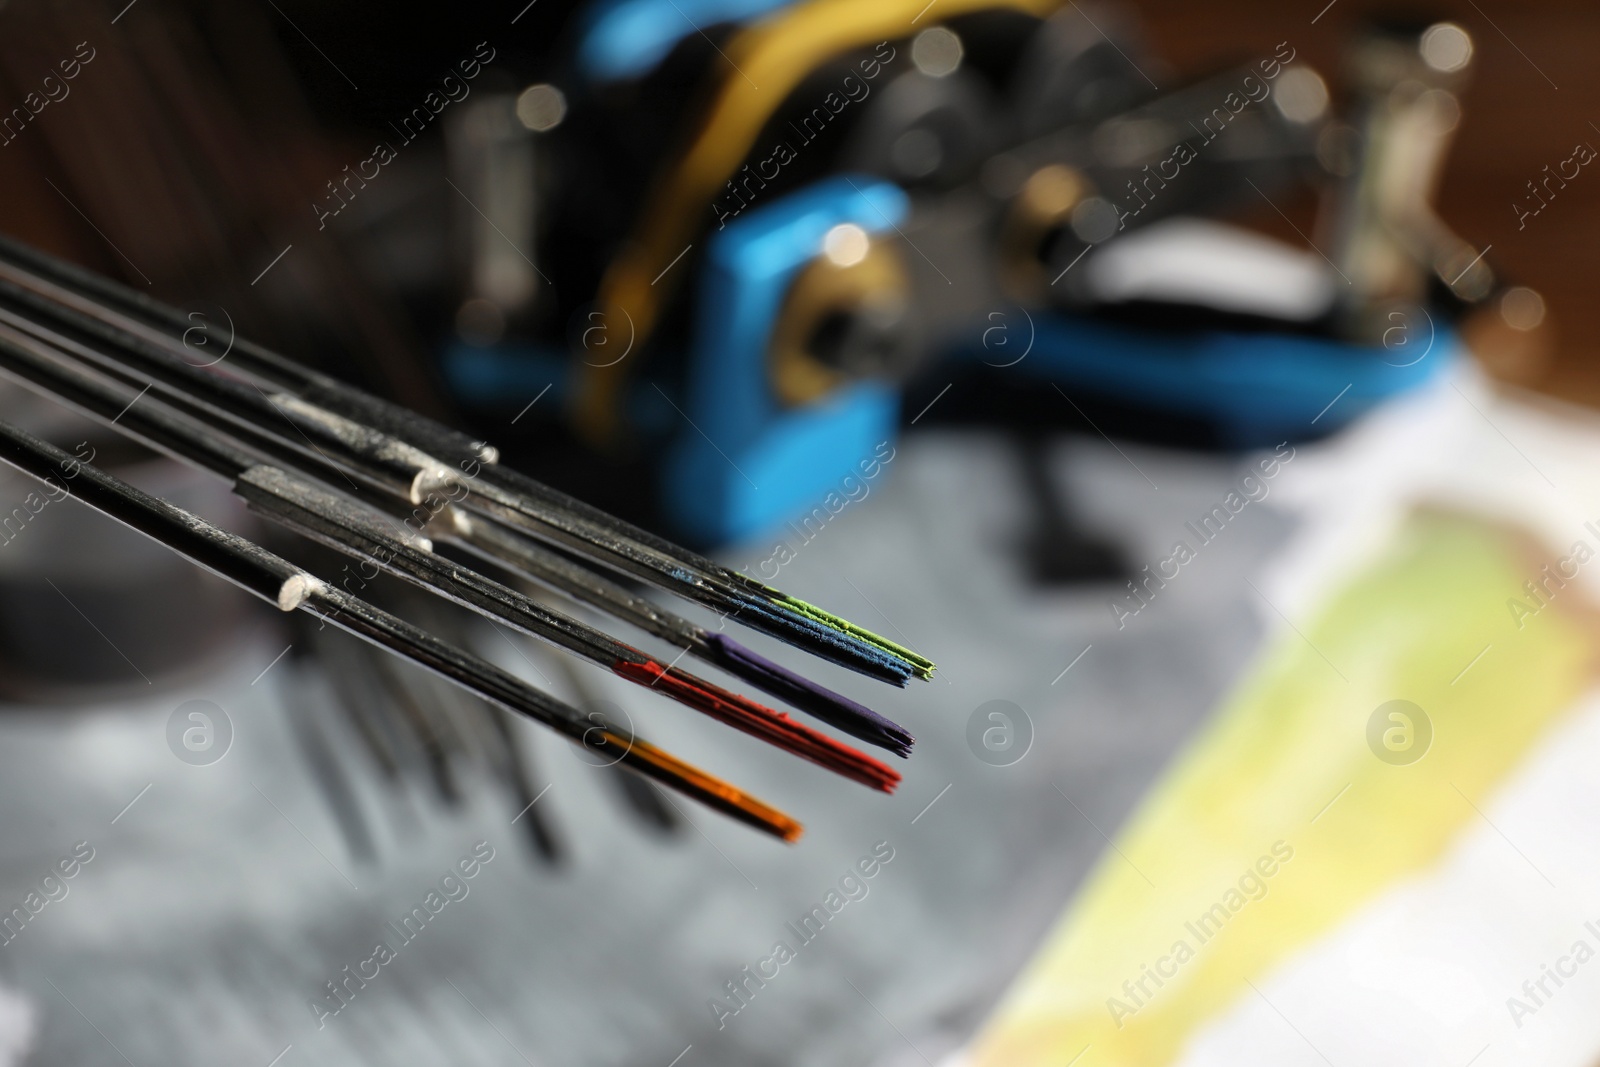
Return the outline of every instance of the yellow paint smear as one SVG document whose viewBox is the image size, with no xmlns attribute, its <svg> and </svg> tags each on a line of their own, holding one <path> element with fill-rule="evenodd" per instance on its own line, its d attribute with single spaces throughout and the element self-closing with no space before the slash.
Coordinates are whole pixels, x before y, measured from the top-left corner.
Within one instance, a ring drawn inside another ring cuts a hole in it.
<svg viewBox="0 0 1600 1067">
<path fill-rule="evenodd" d="M 1404 523 L 1385 552 L 1345 585 L 1314 618 L 1280 634 L 1249 677 L 1141 806 L 1107 854 L 973 1047 L 977 1067 L 1059 1067 L 1083 1053 L 1076 1067 L 1170 1064 L 1200 1027 L 1228 1009 L 1254 982 L 1399 880 L 1428 868 L 1551 723 L 1590 686 L 1596 658 L 1592 609 L 1570 585 L 1519 631 L 1507 604 L 1553 555 L 1530 552 L 1528 538 L 1465 516 L 1418 512 Z M 1434 735 L 1426 756 L 1408 766 L 1385 763 L 1367 745 L 1368 720 L 1379 706 L 1394 699 L 1413 701 L 1431 718 Z M 1239 879 L 1279 842 L 1294 854 L 1257 885 Z M 1172 974 L 1137 986 L 1147 964 Z M 1227 918 L 1190 926 L 1220 902 Z M 1181 939 L 1194 953 L 1180 965 L 1173 950 Z"/>
</svg>

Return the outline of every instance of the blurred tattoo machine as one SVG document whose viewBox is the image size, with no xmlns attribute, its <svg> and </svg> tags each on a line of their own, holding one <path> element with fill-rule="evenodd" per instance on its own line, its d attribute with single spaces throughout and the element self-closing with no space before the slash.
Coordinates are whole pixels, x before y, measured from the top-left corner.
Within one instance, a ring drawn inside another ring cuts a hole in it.
<svg viewBox="0 0 1600 1067">
<path fill-rule="evenodd" d="M 1432 208 L 1474 46 L 1454 23 L 1371 27 L 1347 49 L 1342 105 L 1289 41 L 1254 61 L 1181 84 L 1142 46 L 1138 30 L 1119 9 L 1049 0 L 808 0 L 603 0 L 584 9 L 539 83 L 468 105 L 447 132 L 454 178 L 480 211 L 464 216 L 471 266 L 445 359 L 446 378 L 467 405 L 507 408 L 553 391 L 526 424 L 560 415 L 590 446 L 648 460 L 660 508 L 684 536 L 706 544 L 748 536 L 808 510 L 880 456 L 902 422 L 970 416 L 1011 423 L 1032 403 L 1055 419 L 1242 449 L 1326 433 L 1428 380 L 1461 354 L 1464 329 L 1530 330 L 1543 315 L 1538 294 L 1501 285 L 1482 252 L 1450 230 Z M 1242 213 L 1298 237 L 1295 245 L 1221 220 Z M 1287 212 L 1314 203 L 1316 219 L 1298 225 Z"/>
</svg>

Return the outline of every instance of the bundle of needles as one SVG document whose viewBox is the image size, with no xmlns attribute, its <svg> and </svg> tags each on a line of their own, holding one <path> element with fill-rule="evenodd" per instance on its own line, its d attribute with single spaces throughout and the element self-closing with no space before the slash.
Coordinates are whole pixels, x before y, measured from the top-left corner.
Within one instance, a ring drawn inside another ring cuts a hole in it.
<svg viewBox="0 0 1600 1067">
<path fill-rule="evenodd" d="M 893 768 L 831 736 L 675 666 L 686 655 L 701 659 L 849 736 L 906 758 L 914 738 L 890 720 L 634 592 L 619 577 L 643 581 L 838 665 L 899 686 L 930 677 L 934 664 L 906 648 L 724 567 L 498 464 L 495 448 L 240 339 L 218 338 L 205 350 L 186 340 L 198 327 L 176 309 L 15 242 L 0 239 L 0 373 L 180 462 L 223 477 L 250 509 L 293 531 L 609 670 L 614 674 L 871 788 L 891 793 L 901 777 Z M 791 842 L 803 831 L 795 819 L 612 724 L 602 725 L 523 681 L 238 536 L 120 481 L 14 426 L 0 422 L 0 459 L 35 477 L 65 486 L 80 500 L 286 611 L 303 610 L 748 824 Z M 666 663 L 464 564 L 471 555 L 622 621 L 680 650 Z M 195 354 L 223 350 L 226 357 L 202 363 Z M 435 553 L 436 541 L 455 549 L 454 558 Z"/>
</svg>

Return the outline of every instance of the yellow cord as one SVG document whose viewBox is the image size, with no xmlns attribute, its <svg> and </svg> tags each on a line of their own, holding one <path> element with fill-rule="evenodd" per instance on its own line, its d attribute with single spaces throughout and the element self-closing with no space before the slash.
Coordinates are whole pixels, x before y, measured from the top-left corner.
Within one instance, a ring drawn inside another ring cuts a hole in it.
<svg viewBox="0 0 1600 1067">
<path fill-rule="evenodd" d="M 679 163 L 658 180 L 639 230 L 608 270 L 601 284 L 599 304 L 607 328 L 632 338 L 635 351 L 643 347 L 657 325 L 661 308 L 676 279 L 662 272 L 703 229 L 711 203 L 748 154 L 754 139 L 793 89 L 820 64 L 844 52 L 871 43 L 902 38 L 949 17 L 989 9 L 1010 9 L 1045 18 L 1060 6 L 1061 0 L 886 0 L 812 0 L 781 11 L 737 33 L 723 52 L 730 67 L 697 135 Z M 582 363 L 574 384 L 573 415 L 579 431 L 594 444 L 614 442 L 618 428 L 618 398 L 632 361 L 625 359 L 605 367 Z"/>
</svg>

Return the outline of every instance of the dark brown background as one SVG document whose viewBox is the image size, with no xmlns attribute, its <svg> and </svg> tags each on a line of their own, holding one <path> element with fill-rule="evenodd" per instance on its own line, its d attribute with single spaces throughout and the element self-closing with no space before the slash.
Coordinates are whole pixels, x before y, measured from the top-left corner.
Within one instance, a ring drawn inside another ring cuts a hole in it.
<svg viewBox="0 0 1600 1067">
<path fill-rule="evenodd" d="M 1143 14 L 1155 51 L 1182 73 L 1232 59 L 1267 56 L 1280 41 L 1288 41 L 1300 56 L 1337 83 L 1340 48 L 1365 14 L 1415 11 L 1454 19 L 1474 37 L 1475 73 L 1463 96 L 1464 113 L 1440 195 L 1440 214 L 1462 237 L 1479 248 L 1492 245 L 1488 258 L 1508 281 L 1533 287 L 1545 296 L 1556 357 L 1531 383 L 1566 398 L 1600 406 L 1600 302 L 1595 293 L 1595 249 L 1600 236 L 1600 168 L 1587 168 L 1521 231 L 1512 205 L 1526 197 L 1526 182 L 1542 177 L 1542 168 L 1568 158 L 1578 142 L 1600 143 L 1600 4 L 1563 0 L 1516 3 L 1505 0 L 1450 0 L 1425 7 L 1338 0 L 1312 24 L 1327 1 L 1185 3 L 1180 0 L 1143 0 L 1133 6 Z M 1296 236 L 1267 209 L 1252 221 L 1293 241 Z M 1304 229 L 1313 212 L 1306 201 L 1289 212 Z"/>
</svg>

